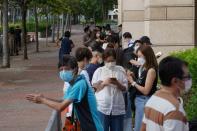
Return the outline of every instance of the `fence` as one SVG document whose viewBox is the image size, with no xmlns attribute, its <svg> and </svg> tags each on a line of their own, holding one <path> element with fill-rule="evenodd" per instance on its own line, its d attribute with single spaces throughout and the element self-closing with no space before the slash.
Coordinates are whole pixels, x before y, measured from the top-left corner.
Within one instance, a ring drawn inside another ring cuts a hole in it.
<svg viewBox="0 0 197 131">
<path fill-rule="evenodd" d="M 61 131 L 62 126 L 61 121 L 61 113 L 55 110 L 54 111 L 53 109 L 52 114 L 50 118 L 47 126 L 45 130 L 46 131 Z"/>
</svg>

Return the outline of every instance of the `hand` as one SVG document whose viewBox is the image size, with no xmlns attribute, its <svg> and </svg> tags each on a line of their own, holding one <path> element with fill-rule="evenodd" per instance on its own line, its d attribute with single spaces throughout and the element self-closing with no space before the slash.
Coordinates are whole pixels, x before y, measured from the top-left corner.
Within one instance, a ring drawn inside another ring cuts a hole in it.
<svg viewBox="0 0 197 131">
<path fill-rule="evenodd" d="M 117 85 L 118 81 L 117 78 L 110 78 L 110 83 L 116 85 Z"/>
<path fill-rule="evenodd" d="M 127 73 L 127 76 L 129 83 L 133 83 L 134 81 L 134 80 L 131 73 Z"/>
<path fill-rule="evenodd" d="M 133 59 L 129 61 L 131 64 L 135 64 L 136 60 L 133 60 Z"/>
<path fill-rule="evenodd" d="M 41 104 L 42 103 L 42 99 L 45 97 L 41 94 L 28 94 L 27 96 L 26 94 L 26 99 L 34 103 Z"/>
<path fill-rule="evenodd" d="M 111 84 L 111 80 L 112 79 L 108 78 L 106 79 L 101 83 L 105 86 L 107 86 Z"/>
</svg>

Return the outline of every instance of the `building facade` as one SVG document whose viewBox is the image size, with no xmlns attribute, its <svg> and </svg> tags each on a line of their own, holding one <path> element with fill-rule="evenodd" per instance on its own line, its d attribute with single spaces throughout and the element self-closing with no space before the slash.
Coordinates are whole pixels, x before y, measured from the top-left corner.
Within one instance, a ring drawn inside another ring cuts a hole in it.
<svg viewBox="0 0 197 131">
<path fill-rule="evenodd" d="M 118 0 L 118 4 L 119 14 L 118 23 L 122 23 L 123 27 L 123 32 L 127 31 L 132 33 L 134 39 L 139 39 L 142 35 L 146 35 L 150 37 L 151 41 L 154 45 L 155 50 L 160 50 L 167 53 L 178 49 L 185 49 L 193 47 L 195 42 L 195 0 Z"/>
</svg>

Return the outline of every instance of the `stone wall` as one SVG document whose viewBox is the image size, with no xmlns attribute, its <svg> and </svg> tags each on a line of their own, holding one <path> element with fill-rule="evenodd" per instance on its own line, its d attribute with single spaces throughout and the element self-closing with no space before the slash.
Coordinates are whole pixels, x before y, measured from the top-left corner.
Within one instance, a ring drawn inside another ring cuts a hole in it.
<svg viewBox="0 0 197 131">
<path fill-rule="evenodd" d="M 194 46 L 194 18 L 195 14 L 194 0 L 119 0 L 119 23 L 123 23 L 123 32 L 128 31 L 132 33 L 134 39 L 139 39 L 140 36 L 145 35 L 150 37 L 153 44 L 160 47 L 161 46 L 170 49 L 166 51 L 173 51 L 172 46 L 176 47 L 179 46 Z"/>
</svg>

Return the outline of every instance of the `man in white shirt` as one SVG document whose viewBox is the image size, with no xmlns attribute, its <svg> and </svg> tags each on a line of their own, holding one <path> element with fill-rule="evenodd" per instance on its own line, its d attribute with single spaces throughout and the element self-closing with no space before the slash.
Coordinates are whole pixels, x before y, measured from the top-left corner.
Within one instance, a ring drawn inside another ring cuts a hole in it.
<svg viewBox="0 0 197 131">
<path fill-rule="evenodd" d="M 192 80 L 188 70 L 187 63 L 177 58 L 169 56 L 165 58 L 160 62 L 159 67 L 159 75 L 161 82 L 161 89 L 154 94 L 148 101 L 145 106 L 144 113 L 143 123 L 142 124 L 141 131 L 189 131 L 188 122 L 186 118 L 186 114 L 183 107 L 183 101 L 181 97 L 180 99 L 181 92 L 188 92 L 191 88 L 192 84 Z"/>
<path fill-rule="evenodd" d="M 92 79 L 92 84 L 96 91 L 95 96 L 96 94 L 97 103 L 100 116 L 104 129 L 104 131 L 109 131 L 109 129 L 112 131 L 119 131 L 123 130 L 123 123 L 125 111 L 125 103 L 123 95 L 123 92 L 127 90 L 128 86 L 128 83 L 126 75 L 125 70 L 120 66 L 115 65 L 116 57 L 116 53 L 114 49 L 106 49 L 104 53 L 104 56 L 105 66 L 98 68 L 95 72 Z"/>
</svg>

